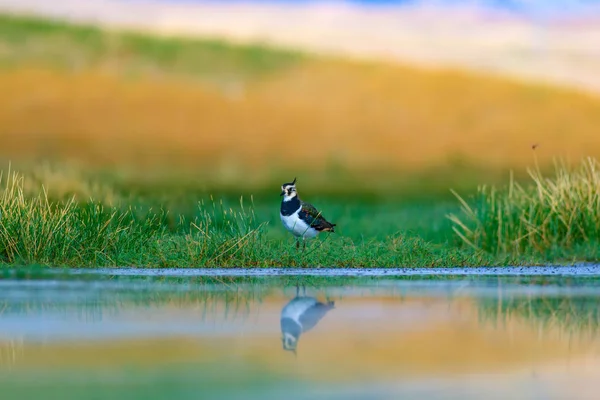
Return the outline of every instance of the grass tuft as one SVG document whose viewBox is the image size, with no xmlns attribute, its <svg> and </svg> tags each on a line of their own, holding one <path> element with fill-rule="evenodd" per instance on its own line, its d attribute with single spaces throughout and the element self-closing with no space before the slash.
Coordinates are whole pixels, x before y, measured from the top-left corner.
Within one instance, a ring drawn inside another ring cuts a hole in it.
<svg viewBox="0 0 600 400">
<path fill-rule="evenodd" d="M 81 203 L 76 202 L 74 197 L 62 202 L 53 202 L 49 199 L 45 188 L 37 196 L 27 197 L 24 192 L 25 182 L 23 175 L 9 172 L 4 181 L 4 176 L 0 177 L 2 192 L 0 196 L 0 256 L 3 262 L 11 264 L 17 263 L 26 264 L 39 263 L 53 265 L 67 264 L 79 266 L 90 265 L 126 265 L 140 260 L 133 254 L 140 254 L 138 250 L 145 247 L 152 238 L 162 232 L 161 214 L 150 213 L 140 218 L 133 207 L 124 210 L 106 206 L 92 200 Z"/>
<path fill-rule="evenodd" d="M 199 202 L 197 215 L 192 218 L 180 215 L 178 225 L 169 230 L 166 211 L 155 212 L 138 207 L 117 205 L 109 206 L 92 199 L 78 202 L 75 195 L 63 200 L 51 200 L 45 186 L 33 196 L 31 180 L 35 181 L 38 176 L 29 177 L 9 171 L 5 178 L 0 174 L 0 259 L 4 264 L 92 266 L 226 266 L 250 260 L 254 263 L 259 263 L 260 252 L 256 250 L 264 245 L 261 234 L 265 223 L 258 223 L 252 207 L 247 208 L 241 198 L 239 210 L 224 206 L 223 201 L 212 201 L 211 205 Z"/>
<path fill-rule="evenodd" d="M 225 208 L 222 200 L 218 202 L 212 202 L 212 207 L 206 207 L 203 201 L 199 203 L 199 215 L 188 224 L 183 217 L 180 225 L 187 226 L 187 231 L 181 239 L 185 244 L 187 260 L 192 264 L 228 265 L 233 260 L 250 260 L 260 246 L 262 239 L 263 228 L 265 224 L 257 222 L 253 207 L 247 210 L 244 205 L 243 199 L 240 199 L 240 210 L 236 211 L 232 208 Z"/>
<path fill-rule="evenodd" d="M 449 217 L 453 224 L 453 229 L 465 243 L 471 247 L 493 253 L 507 253 L 517 255 L 554 252 L 558 249 L 565 251 L 580 249 L 584 245 L 589 245 L 600 242 L 600 164 L 596 158 L 586 158 L 577 168 L 572 168 L 563 162 L 556 162 L 554 177 L 545 177 L 537 167 L 527 171 L 531 180 L 528 185 L 520 185 L 511 178 L 508 185 L 502 189 L 484 186 L 479 187 L 476 198 L 472 206 L 459 195 L 455 193 L 462 205 L 461 217 L 450 213 Z"/>
</svg>

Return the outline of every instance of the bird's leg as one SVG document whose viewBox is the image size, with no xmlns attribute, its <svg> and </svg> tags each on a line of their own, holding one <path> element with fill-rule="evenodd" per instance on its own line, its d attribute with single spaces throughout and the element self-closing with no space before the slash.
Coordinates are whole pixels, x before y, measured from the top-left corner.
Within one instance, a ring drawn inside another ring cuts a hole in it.
<svg viewBox="0 0 600 400">
<path fill-rule="evenodd" d="M 303 250 L 306 250 L 306 242 L 303 238 Z"/>
<path fill-rule="evenodd" d="M 303 291 L 303 295 L 306 296 L 306 288 L 305 284 L 302 285 Z"/>
<path fill-rule="evenodd" d="M 296 246 L 297 250 L 299 250 L 300 244 L 299 239 L 296 239 Z"/>
<path fill-rule="evenodd" d="M 299 286 L 297 282 L 296 287 L 296 297 L 300 296 L 299 295 Z"/>
</svg>

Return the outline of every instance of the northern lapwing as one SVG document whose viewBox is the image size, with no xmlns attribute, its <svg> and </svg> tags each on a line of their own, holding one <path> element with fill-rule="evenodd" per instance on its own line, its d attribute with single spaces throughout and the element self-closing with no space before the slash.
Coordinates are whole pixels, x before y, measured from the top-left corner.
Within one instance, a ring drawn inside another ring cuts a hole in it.
<svg viewBox="0 0 600 400">
<path fill-rule="evenodd" d="M 334 232 L 335 224 L 328 222 L 316 208 L 310 204 L 300 200 L 295 186 L 296 178 L 290 183 L 286 183 L 282 185 L 280 194 L 283 198 L 281 204 L 280 213 L 280 217 L 284 227 L 296 237 L 296 247 L 299 248 L 300 243 L 299 241 L 301 237 L 305 248 L 306 246 L 305 238 L 315 238 L 321 231 Z"/>
<path fill-rule="evenodd" d="M 297 285 L 296 290 L 296 297 L 286 304 L 281 311 L 280 324 L 281 328 L 283 349 L 292 352 L 296 355 L 297 345 L 301 334 L 305 333 L 312 329 L 330 310 L 334 309 L 334 301 L 328 301 L 325 303 L 319 301 L 315 298 L 306 296 L 306 290 L 303 286 L 303 296 L 299 296 L 299 288 Z"/>
</svg>

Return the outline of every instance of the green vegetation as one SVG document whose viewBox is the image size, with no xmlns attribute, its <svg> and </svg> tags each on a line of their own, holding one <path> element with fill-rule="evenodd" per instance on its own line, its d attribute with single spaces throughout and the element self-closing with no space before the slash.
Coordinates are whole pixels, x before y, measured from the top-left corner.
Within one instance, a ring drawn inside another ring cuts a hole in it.
<svg viewBox="0 0 600 400">
<path fill-rule="evenodd" d="M 137 219 L 134 209 L 120 211 L 93 201 L 78 203 L 73 199 L 60 203 L 50 203 L 46 191 L 30 198 L 25 197 L 23 190 L 23 177 L 9 173 L 6 184 L 0 198 L 0 208 L 2 215 L 0 223 L 0 252 L 7 263 L 19 262 L 34 263 L 84 265 L 119 265 L 125 260 L 132 262 L 131 257 L 135 250 L 145 247 L 150 239 L 162 229 L 157 215 L 151 215 L 145 218 Z"/>
<path fill-rule="evenodd" d="M 305 252 L 296 251 L 292 237 L 279 226 L 278 215 L 279 197 L 274 195 L 274 201 L 252 206 L 240 202 L 237 206 L 226 200 L 196 203 L 196 209 L 185 214 L 172 215 L 165 209 L 152 209 L 148 204 L 130 199 L 117 201 L 115 205 L 104 205 L 101 201 L 54 195 L 62 200 L 50 200 L 51 189 L 25 195 L 24 188 L 28 186 L 26 177 L 12 172 L 3 182 L 0 200 L 0 254 L 5 264 L 31 264 L 80 266 L 145 266 L 168 267 L 269 266 L 353 266 L 479 265 L 495 262 L 482 253 L 442 245 L 449 231 L 449 224 L 442 224 L 444 208 L 434 204 L 428 207 L 429 220 L 415 215 L 425 209 L 406 206 L 399 208 L 395 205 L 368 206 L 363 204 L 319 202 L 326 214 L 340 224 L 339 233 L 311 243 Z"/>
<path fill-rule="evenodd" d="M 218 39 L 198 39 L 156 38 L 135 32 L 111 32 L 93 26 L 68 24 L 44 19 L 0 14 L 0 41 L 3 45 L 2 67 L 47 66 L 76 71 L 99 68 L 132 76 L 141 74 L 162 75 L 167 71 L 169 75 L 179 74 L 188 76 L 192 75 L 217 82 L 234 77 L 241 81 L 259 78 L 265 74 L 295 65 L 304 57 L 299 53 L 282 49 L 271 49 L 265 46 L 253 45 L 237 46 Z"/>
<path fill-rule="evenodd" d="M 574 336 L 592 338 L 596 337 L 600 329 L 600 312 L 597 306 L 598 297 L 588 293 L 579 293 L 580 288 L 593 287 L 598 283 L 598 277 L 579 277 L 575 278 L 563 277 L 520 277 L 516 278 L 504 278 L 496 282 L 505 287 L 512 285 L 535 287 L 545 287 L 568 288 L 571 292 L 570 296 L 557 294 L 544 296 L 503 293 L 497 298 L 484 298 L 477 300 L 480 311 L 479 316 L 482 322 L 501 326 L 511 319 L 516 319 L 528 322 L 537 332 L 548 332 L 555 328 L 559 328 L 561 332 Z"/>
<path fill-rule="evenodd" d="M 188 208 L 180 205 L 186 202 L 178 198 L 179 212 L 174 212 L 158 200 L 147 198 L 121 198 L 109 189 L 107 197 L 113 199 L 113 204 L 72 194 L 64 186 L 62 195 L 42 186 L 36 194 L 25 176 L 12 172 L 2 183 L 0 199 L 0 256 L 4 264 L 17 265 L 37 264 L 59 266 L 219 267 L 240 266 L 248 267 L 289 266 L 358 267 L 516 265 L 589 259 L 595 254 L 587 250 L 580 254 L 578 245 L 584 246 L 583 235 L 571 240 L 558 241 L 543 252 L 533 245 L 519 247 L 519 253 L 496 247 L 472 248 L 482 242 L 467 237 L 463 230 L 473 221 L 463 222 L 455 216 L 460 211 L 458 203 L 370 203 L 355 202 L 350 198 L 337 200 L 313 198 L 325 216 L 339 224 L 335 234 L 320 236 L 318 240 L 309 242 L 306 251 L 296 251 L 292 237 L 280 225 L 278 215 L 279 197 L 274 194 L 272 200 L 255 203 L 243 199 L 197 200 L 187 198 Z M 571 184 L 583 187 L 581 181 L 585 173 L 560 170 L 559 181 L 545 180 L 547 187 L 559 187 L 567 193 L 580 193 L 564 185 Z M 535 192 L 537 187 L 519 187 L 519 192 L 513 188 L 509 197 L 514 203 L 504 199 L 501 205 L 518 210 L 532 210 L 531 206 L 523 203 L 525 194 Z M 463 203 L 463 211 L 466 215 L 497 216 L 487 208 L 496 205 L 483 196 L 484 202 Z M 554 205 L 534 211 L 540 229 L 545 229 L 557 209 Z M 573 209 L 587 210 L 590 199 L 583 196 L 568 198 Z M 497 227 L 489 228 L 497 219 L 482 219 L 479 226 L 496 233 Z M 96 188 L 94 193 L 101 195 L 100 185 L 77 183 L 76 188 Z M 454 228 L 468 243 L 464 243 L 453 233 Z M 592 171 L 595 164 L 590 160 L 586 171 Z M 595 214 L 586 214 L 590 224 Z M 550 240 L 547 233 L 539 238 Z M 568 211 L 564 205 L 558 209 Z"/>
<path fill-rule="evenodd" d="M 597 260 L 599 255 L 600 231 L 600 166 L 596 159 L 588 158 L 582 162 L 579 168 L 572 168 L 563 163 L 557 163 L 554 177 L 550 178 L 546 177 L 537 169 L 528 170 L 533 183 L 523 186 L 511 179 L 507 187 L 500 188 L 481 186 L 474 202 L 470 204 L 458 196 L 463 205 L 461 218 L 455 215 L 450 217 L 454 224 L 454 228 L 463 241 L 474 248 L 497 254 L 543 254 L 550 258 L 555 254 L 579 254 L 580 258 Z"/>
</svg>

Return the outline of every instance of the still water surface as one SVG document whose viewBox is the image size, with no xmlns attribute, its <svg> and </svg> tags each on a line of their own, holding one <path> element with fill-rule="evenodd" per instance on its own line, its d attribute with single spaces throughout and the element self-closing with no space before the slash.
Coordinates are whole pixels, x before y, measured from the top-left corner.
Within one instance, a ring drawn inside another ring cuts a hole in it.
<svg viewBox="0 0 600 400">
<path fill-rule="evenodd" d="M 179 399 L 224 398 L 257 399 L 374 399 L 598 399 L 597 383 L 600 372 L 599 309 L 600 277 L 492 276 L 256 276 L 141 276 L 110 274 L 35 274 L 19 278 L 11 274 L 0 281 L 0 391 L 2 399 Z"/>
</svg>

